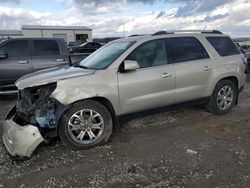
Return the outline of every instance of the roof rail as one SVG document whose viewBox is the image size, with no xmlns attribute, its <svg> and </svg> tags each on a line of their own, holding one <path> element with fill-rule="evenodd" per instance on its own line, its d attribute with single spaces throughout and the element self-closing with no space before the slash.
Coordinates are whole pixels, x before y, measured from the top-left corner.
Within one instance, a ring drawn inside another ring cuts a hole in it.
<svg viewBox="0 0 250 188">
<path fill-rule="evenodd" d="M 183 33 L 204 33 L 219 34 L 223 34 L 223 33 L 217 30 L 172 30 L 170 31 L 159 31 L 153 34 L 152 35 L 152 36 L 161 35 L 168 34 Z"/>
<path fill-rule="evenodd" d="M 205 30 L 200 33 L 210 33 L 219 34 L 223 34 L 221 31 L 217 30 L 210 30 L 212 31 L 208 30 Z"/>
<path fill-rule="evenodd" d="M 151 35 L 154 36 L 159 35 L 170 34 L 174 34 L 174 32 L 160 31 L 157 32 Z"/>
<path fill-rule="evenodd" d="M 145 34 L 135 34 L 128 36 L 129 37 L 143 36 Z"/>
</svg>

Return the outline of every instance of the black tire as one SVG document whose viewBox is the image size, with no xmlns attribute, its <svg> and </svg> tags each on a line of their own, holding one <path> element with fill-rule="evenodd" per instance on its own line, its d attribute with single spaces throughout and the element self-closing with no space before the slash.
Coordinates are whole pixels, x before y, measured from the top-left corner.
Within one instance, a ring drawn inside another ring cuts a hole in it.
<svg viewBox="0 0 250 188">
<path fill-rule="evenodd" d="M 227 113 L 232 110 L 233 106 L 237 103 L 236 102 L 238 95 L 238 90 L 234 82 L 233 82 L 229 80 L 220 80 L 215 87 L 214 91 L 213 92 L 212 96 L 211 96 L 207 105 L 207 110 L 212 113 L 216 115 L 223 115 Z M 223 110 L 219 108 L 219 106 L 217 102 L 217 97 L 218 93 L 222 90 L 221 89 L 226 86 L 228 86 L 232 89 L 233 93 L 233 98 L 231 103 L 227 108 Z"/>
<path fill-rule="evenodd" d="M 107 143 L 112 133 L 113 125 L 112 118 L 107 108 L 98 102 L 91 100 L 87 100 L 75 103 L 72 107 L 65 112 L 60 119 L 58 127 L 58 133 L 63 143 L 73 149 L 86 149 L 90 148 Z M 71 137 L 69 132 L 68 129 L 68 124 L 72 115 L 78 111 L 84 109 L 90 109 L 95 111 L 99 113 L 102 117 L 104 123 L 104 127 L 102 133 L 98 139 L 91 143 L 87 144 L 82 144 L 78 143 Z"/>
</svg>

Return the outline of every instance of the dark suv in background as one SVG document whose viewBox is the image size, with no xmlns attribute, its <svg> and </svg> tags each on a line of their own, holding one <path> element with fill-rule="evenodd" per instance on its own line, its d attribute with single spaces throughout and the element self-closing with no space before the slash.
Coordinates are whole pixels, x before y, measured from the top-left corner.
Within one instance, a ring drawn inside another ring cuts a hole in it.
<svg viewBox="0 0 250 188">
<path fill-rule="evenodd" d="M 84 43 L 78 46 L 74 46 L 70 47 L 70 53 L 91 53 L 95 51 L 101 47 L 102 45 L 102 44 L 95 42 L 88 42 Z"/>
<path fill-rule="evenodd" d="M 63 39 L 47 38 L 21 38 L 19 39 L 11 39 L 0 43 L 0 94 L 7 94 L 14 93 L 17 91 L 14 84 L 17 79 L 26 74 L 43 69 L 58 66 L 69 64 L 69 55 L 67 47 Z"/>
</svg>

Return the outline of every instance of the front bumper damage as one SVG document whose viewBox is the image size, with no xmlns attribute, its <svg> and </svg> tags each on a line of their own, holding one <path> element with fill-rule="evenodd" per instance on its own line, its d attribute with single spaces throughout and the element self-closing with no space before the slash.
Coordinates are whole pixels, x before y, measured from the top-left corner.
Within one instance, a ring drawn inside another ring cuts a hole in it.
<svg viewBox="0 0 250 188">
<path fill-rule="evenodd" d="M 6 120 L 2 123 L 3 129 L 3 142 L 6 149 L 9 154 L 14 157 L 21 158 L 30 158 L 35 149 L 44 141 L 57 136 L 57 125 L 58 119 L 61 115 L 64 109 L 61 104 L 51 97 L 52 92 L 55 90 L 56 86 L 55 84 L 51 84 L 33 88 L 29 88 L 19 91 L 19 95 L 17 103 L 15 107 L 10 111 L 6 117 Z"/>
<path fill-rule="evenodd" d="M 39 144 L 41 144 L 44 140 L 37 127 L 33 125 L 29 125 L 21 126 L 17 124 L 12 120 L 6 120 L 3 124 L 3 133 L 4 131 L 3 138 L 3 142 L 6 149 L 9 154 L 14 157 L 31 157 L 32 154 Z"/>
</svg>

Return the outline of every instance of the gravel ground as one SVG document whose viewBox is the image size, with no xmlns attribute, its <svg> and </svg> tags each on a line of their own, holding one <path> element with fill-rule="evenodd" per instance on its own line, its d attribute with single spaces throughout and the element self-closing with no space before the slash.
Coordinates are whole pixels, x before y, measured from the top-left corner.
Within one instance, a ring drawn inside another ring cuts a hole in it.
<svg viewBox="0 0 250 188">
<path fill-rule="evenodd" d="M 36 151 L 31 159 L 26 161 L 13 161 L 6 154 L 1 144 L 0 147 L 0 187 L 76 187 L 196 187 L 250 187 L 250 84 L 247 85 L 239 100 L 239 104 L 229 114 L 222 116 L 216 116 L 209 113 L 203 108 L 199 107 L 189 107 L 165 111 L 146 115 L 123 121 L 117 130 L 113 134 L 110 142 L 106 145 L 89 150 L 77 151 L 73 151 L 63 145 L 60 141 L 56 141 L 49 146 L 42 146 Z M 5 97 L 0 99 L 0 119 L 3 119 L 6 113 L 15 102 L 15 99 Z"/>
</svg>

